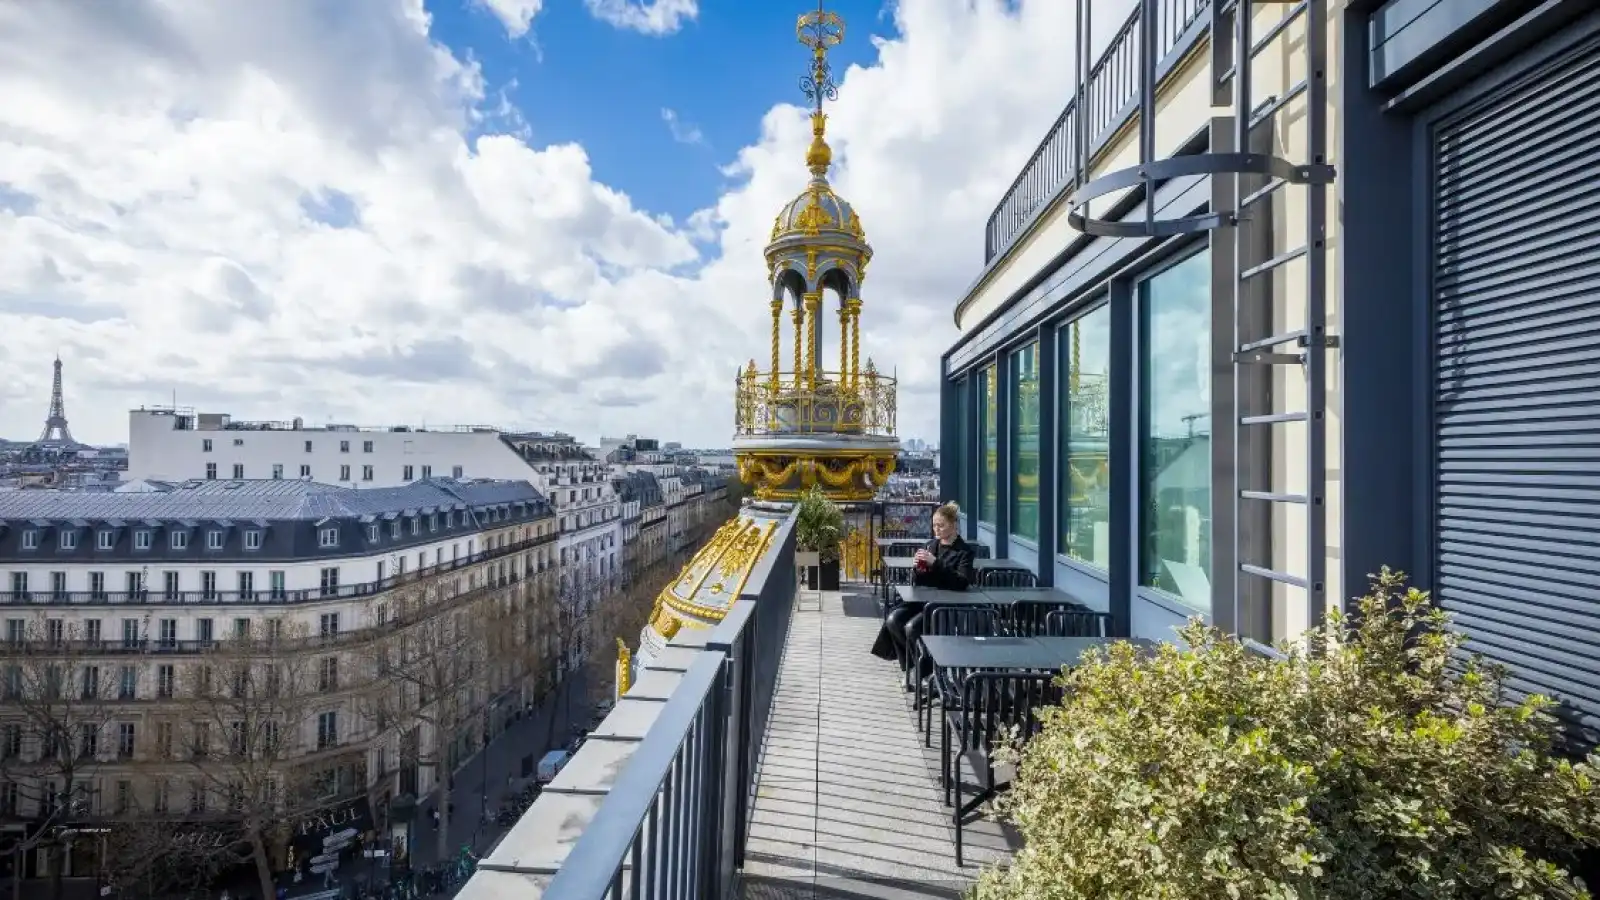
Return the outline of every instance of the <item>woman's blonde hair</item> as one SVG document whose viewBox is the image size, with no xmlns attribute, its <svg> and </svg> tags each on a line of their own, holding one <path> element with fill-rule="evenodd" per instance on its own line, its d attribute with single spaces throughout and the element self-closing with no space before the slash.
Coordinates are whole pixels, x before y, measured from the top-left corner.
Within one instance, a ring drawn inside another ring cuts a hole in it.
<svg viewBox="0 0 1600 900">
<path fill-rule="evenodd" d="M 960 510 L 958 505 L 954 500 L 943 504 L 936 508 L 933 514 L 951 524 L 957 524 L 959 521 Z"/>
</svg>

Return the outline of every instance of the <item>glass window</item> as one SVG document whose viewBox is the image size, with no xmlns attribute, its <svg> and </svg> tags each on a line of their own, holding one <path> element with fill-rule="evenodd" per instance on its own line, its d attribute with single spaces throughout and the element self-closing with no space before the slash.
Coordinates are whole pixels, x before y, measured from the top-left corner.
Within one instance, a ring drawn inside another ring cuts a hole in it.
<svg viewBox="0 0 1600 900">
<path fill-rule="evenodd" d="M 971 515 L 974 500 L 970 493 L 973 456 L 972 440 L 975 433 L 974 424 L 971 419 L 972 407 L 970 392 L 971 384 L 969 379 L 964 378 L 956 382 L 957 445 L 954 451 L 954 464 L 951 468 L 957 475 L 957 484 L 952 485 L 952 494 L 962 509 Z"/>
<path fill-rule="evenodd" d="M 1109 568 L 1110 506 L 1109 424 L 1110 306 L 1101 306 L 1062 327 L 1060 341 L 1062 388 L 1059 395 L 1062 451 L 1059 484 L 1059 551 L 1068 557 L 1100 568 Z"/>
<path fill-rule="evenodd" d="M 991 524 L 995 523 L 997 508 L 998 455 L 998 431 L 996 395 L 997 381 L 995 368 L 991 366 L 982 371 L 980 378 L 979 414 L 981 434 L 980 451 L 983 457 L 979 489 L 979 521 Z"/>
<path fill-rule="evenodd" d="M 1036 541 L 1039 534 L 1039 372 L 1037 343 L 1033 343 L 1012 354 L 1011 389 L 1011 474 L 1012 480 L 1010 529 L 1013 534 Z"/>
<path fill-rule="evenodd" d="M 1211 506 L 1210 335 L 1210 270 L 1208 253 L 1200 253 L 1140 284 L 1141 347 L 1141 472 L 1142 522 L 1141 584 L 1158 589 L 1203 612 L 1210 612 Z"/>
</svg>

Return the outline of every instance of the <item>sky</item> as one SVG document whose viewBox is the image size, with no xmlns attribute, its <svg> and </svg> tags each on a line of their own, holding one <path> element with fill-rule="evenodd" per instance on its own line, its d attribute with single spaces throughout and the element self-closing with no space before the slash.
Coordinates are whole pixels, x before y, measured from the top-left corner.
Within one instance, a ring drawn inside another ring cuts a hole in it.
<svg viewBox="0 0 1600 900">
<path fill-rule="evenodd" d="M 587 441 L 633 433 L 709 448 L 730 444 L 735 370 L 750 357 L 765 360 L 770 320 L 763 249 L 776 211 L 803 189 L 809 127 L 797 83 L 809 60 L 793 31 L 804 0 L 0 0 L 0 296 L 0 436 L 31 440 L 44 425 L 54 355 L 64 359 L 66 412 L 78 440 L 123 443 L 131 407 L 174 404 L 241 418 L 380 425 L 478 424 L 567 431 Z M 833 59 L 840 97 L 829 107 L 834 187 L 855 204 L 876 254 L 862 292 L 862 354 L 899 376 L 900 435 L 937 441 L 939 355 L 957 338 L 952 309 L 982 268 L 983 222 L 1072 92 L 1073 3 L 1063 0 L 832 0 L 848 29 Z"/>
</svg>

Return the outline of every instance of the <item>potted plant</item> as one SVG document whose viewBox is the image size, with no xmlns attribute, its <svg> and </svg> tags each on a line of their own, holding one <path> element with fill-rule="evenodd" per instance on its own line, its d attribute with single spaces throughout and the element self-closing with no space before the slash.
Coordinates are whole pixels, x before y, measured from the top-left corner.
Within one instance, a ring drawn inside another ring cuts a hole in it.
<svg viewBox="0 0 1600 900">
<path fill-rule="evenodd" d="M 840 590 L 840 565 L 839 550 L 844 528 L 843 513 L 819 488 L 813 487 L 800 497 L 796 512 L 796 565 L 805 568 L 807 588 L 815 590 Z"/>
<path fill-rule="evenodd" d="M 1552 700 L 1513 693 L 1503 671 L 1463 653 L 1465 639 L 1423 593 L 1385 569 L 1349 618 L 1335 610 L 1306 640 L 1313 652 L 1284 646 L 1280 657 L 1261 654 L 1195 620 L 1182 631 L 1183 641 L 1147 655 L 1122 642 L 1063 675 L 1066 700 L 1042 713 L 1042 730 L 1019 749 L 1017 777 L 1001 806 L 1022 832 L 1024 846 L 1008 869 L 987 871 L 971 895 L 980 900 L 1127 898 L 1324 898 L 1328 900 L 1590 896 L 1573 874 L 1585 850 L 1600 844 L 1600 776 L 1594 762 L 1566 759 Z"/>
</svg>

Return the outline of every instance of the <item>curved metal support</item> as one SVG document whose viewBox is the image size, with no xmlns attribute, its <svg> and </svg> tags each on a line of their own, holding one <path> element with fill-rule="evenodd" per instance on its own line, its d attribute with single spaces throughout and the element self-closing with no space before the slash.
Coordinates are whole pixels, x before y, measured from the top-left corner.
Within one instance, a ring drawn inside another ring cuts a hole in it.
<svg viewBox="0 0 1600 900">
<path fill-rule="evenodd" d="M 1334 168 L 1327 165 L 1299 165 L 1275 156 L 1249 153 L 1207 153 L 1173 157 L 1108 173 L 1081 186 L 1068 200 L 1068 221 L 1074 229 L 1091 236 L 1156 238 L 1195 233 L 1235 224 L 1236 220 L 1232 211 L 1217 211 L 1186 217 L 1167 219 L 1154 219 L 1152 203 L 1156 183 L 1178 178 L 1199 175 L 1261 175 L 1279 179 L 1290 184 L 1326 184 L 1334 181 Z M 1146 189 L 1146 215 L 1142 220 L 1116 221 L 1095 218 L 1083 212 L 1091 201 L 1116 192 L 1141 185 Z"/>
</svg>

